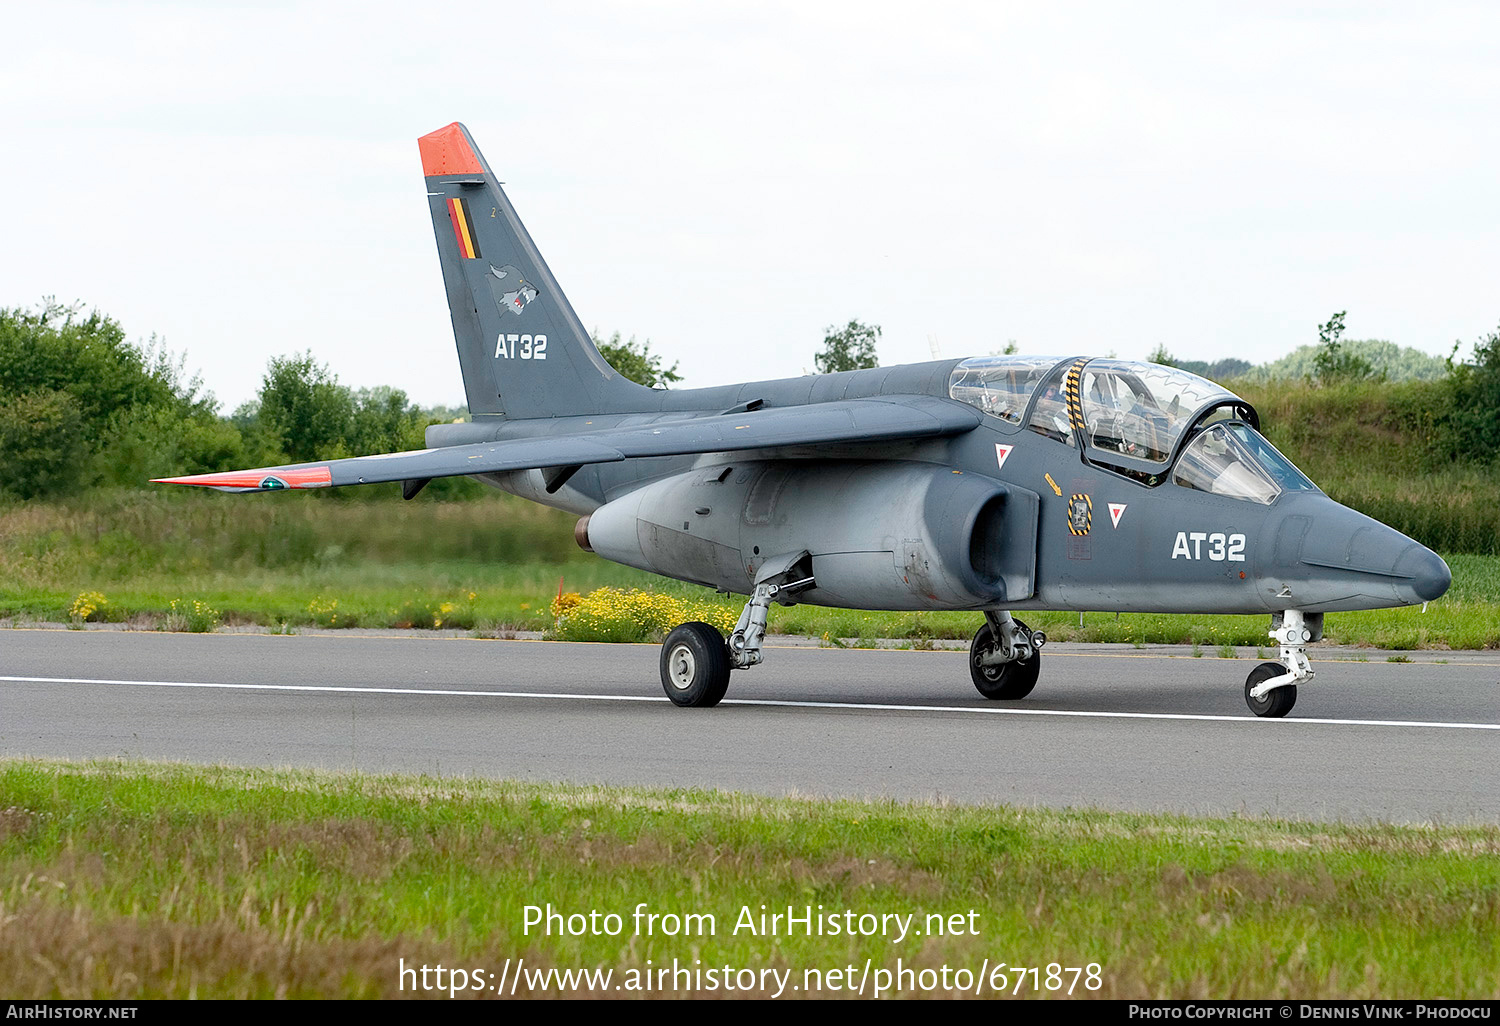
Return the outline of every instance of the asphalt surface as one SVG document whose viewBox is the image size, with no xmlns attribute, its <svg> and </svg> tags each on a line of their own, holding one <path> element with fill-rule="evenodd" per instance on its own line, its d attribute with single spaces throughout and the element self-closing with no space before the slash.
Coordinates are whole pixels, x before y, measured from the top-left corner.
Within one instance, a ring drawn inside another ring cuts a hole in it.
<svg viewBox="0 0 1500 1026">
<path fill-rule="evenodd" d="M 1500 822 L 1500 654 L 1428 653 L 1411 662 L 1320 660 L 1288 720 L 1256 720 L 1243 704 L 1243 680 L 1257 660 L 1089 646 L 1049 646 L 1034 695 L 1019 703 L 986 702 L 971 688 L 964 653 L 768 647 L 765 665 L 733 675 L 727 700 L 716 710 L 671 707 L 659 687 L 657 647 L 334 634 L 283 636 L 16 629 L 0 631 L 0 756 L 167 758 L 202 763 L 415 772 L 587 783 L 736 789 L 767 794 L 829 795 L 1365 821 Z"/>
</svg>

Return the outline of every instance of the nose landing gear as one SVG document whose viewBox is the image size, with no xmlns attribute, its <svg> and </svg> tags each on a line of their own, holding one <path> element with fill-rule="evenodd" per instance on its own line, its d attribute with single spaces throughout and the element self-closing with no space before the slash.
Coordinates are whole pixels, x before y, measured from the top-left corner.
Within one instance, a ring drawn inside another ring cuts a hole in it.
<svg viewBox="0 0 1500 1026">
<path fill-rule="evenodd" d="M 1306 656 L 1305 645 L 1321 636 L 1322 613 L 1307 617 L 1299 610 L 1286 610 L 1278 626 L 1274 620 L 1269 636 L 1280 643 L 1280 662 L 1262 662 L 1248 676 L 1245 686 L 1245 697 L 1248 707 L 1257 716 L 1271 718 L 1285 717 L 1295 705 L 1298 685 L 1310 682 L 1315 675 Z"/>
</svg>

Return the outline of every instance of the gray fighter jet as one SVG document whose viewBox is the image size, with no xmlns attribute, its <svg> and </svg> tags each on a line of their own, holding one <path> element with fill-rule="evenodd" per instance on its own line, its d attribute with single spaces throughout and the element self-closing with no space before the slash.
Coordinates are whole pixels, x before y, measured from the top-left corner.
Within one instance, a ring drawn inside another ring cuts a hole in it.
<svg viewBox="0 0 1500 1026">
<path fill-rule="evenodd" d="M 731 671 L 758 665 L 771 602 L 892 610 L 971 610 L 984 616 L 971 648 L 971 681 L 988 699 L 1021 700 L 1037 683 L 1045 637 L 1012 614 L 1029 610 L 1268 614 L 1281 658 L 1255 667 L 1244 684 L 1245 699 L 1256 716 L 1284 717 L 1312 673 L 1304 646 L 1321 638 L 1324 613 L 1421 603 L 1444 594 L 1452 579 L 1444 560 L 1419 543 L 1327 497 L 1261 435 L 1252 405 L 1206 379 L 1150 363 L 1062 355 L 981 357 L 697 389 L 653 390 L 624 379 L 603 360 L 466 129 L 457 122 L 419 139 L 427 192 L 472 422 L 429 426 L 424 450 L 164 480 L 234 491 L 310 488 L 399 481 L 408 500 L 432 478 L 463 475 L 578 516 L 579 545 L 612 561 L 749 598 L 730 638 L 705 623 L 683 623 L 665 638 L 659 663 L 664 692 L 679 706 L 714 706 L 726 693 Z"/>
</svg>

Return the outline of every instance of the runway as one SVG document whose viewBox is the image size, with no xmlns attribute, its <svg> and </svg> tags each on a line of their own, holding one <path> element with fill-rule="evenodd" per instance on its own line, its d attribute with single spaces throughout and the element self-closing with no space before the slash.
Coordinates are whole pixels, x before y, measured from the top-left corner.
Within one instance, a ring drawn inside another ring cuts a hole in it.
<svg viewBox="0 0 1500 1026">
<path fill-rule="evenodd" d="M 963 653 L 769 648 L 764 666 L 734 674 L 726 703 L 713 710 L 682 710 L 667 703 L 658 682 L 657 647 L 408 637 L 168 634 L 116 631 L 8 630 L 0 633 L 0 754 L 84 758 L 117 756 L 245 765 L 312 767 L 800 794 L 1212 814 L 1245 813 L 1325 820 L 1500 822 L 1500 655 L 1454 654 L 1449 664 L 1321 661 L 1288 720 L 1257 720 L 1245 709 L 1241 687 L 1255 661 L 1049 646 L 1036 692 L 1018 704 L 987 702 L 972 689 Z"/>
</svg>

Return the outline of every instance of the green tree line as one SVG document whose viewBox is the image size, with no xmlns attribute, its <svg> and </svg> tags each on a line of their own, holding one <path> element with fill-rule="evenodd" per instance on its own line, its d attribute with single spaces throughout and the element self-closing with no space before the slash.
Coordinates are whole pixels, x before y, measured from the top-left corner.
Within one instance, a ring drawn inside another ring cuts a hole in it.
<svg viewBox="0 0 1500 1026">
<path fill-rule="evenodd" d="M 68 493 L 96 484 L 139 484 L 150 472 L 199 472 L 226 468 L 244 455 L 244 442 L 239 428 L 217 416 L 217 405 L 196 378 L 185 378 L 181 365 L 155 337 L 143 344 L 130 343 L 118 322 L 96 311 L 83 316 L 79 309 L 47 300 L 37 310 L 0 309 L 0 494 L 27 498 Z"/>
<path fill-rule="evenodd" d="M 458 419 L 467 412 L 457 407 L 420 408 L 398 387 L 352 389 L 308 352 L 271 358 L 256 396 L 227 417 L 219 415 L 218 403 L 155 336 L 143 343 L 129 341 L 120 323 L 99 312 L 60 304 L 48 297 L 38 308 L 0 308 L 0 497 L 26 499 L 67 495 L 99 486 L 139 486 L 154 477 L 193 474 L 422 448 L 427 425 Z M 650 386 L 664 387 L 682 380 L 675 363 L 666 367 L 647 341 L 623 340 L 617 331 L 609 340 L 595 339 L 608 360 L 627 377 Z M 433 494 L 459 495 L 480 492 L 470 481 L 438 482 Z"/>
<path fill-rule="evenodd" d="M 428 423 L 453 420 L 460 409 L 422 410 L 397 388 L 350 389 L 308 352 L 272 358 L 255 399 L 225 418 L 214 399 L 157 338 L 132 343 L 115 319 L 48 300 L 35 309 L 0 309 L 0 496 L 23 499 L 66 495 L 97 486 L 136 486 L 157 477 L 420 448 Z M 1342 314 L 1319 326 L 1320 343 L 1300 384 L 1239 385 L 1260 408 L 1272 434 L 1302 466 L 1326 468 L 1329 447 L 1348 453 L 1348 439 L 1331 437 L 1330 431 L 1356 430 L 1389 446 L 1400 466 L 1421 472 L 1468 466 L 1489 475 L 1500 467 L 1500 328 L 1478 339 L 1467 359 L 1459 359 L 1457 345 L 1439 378 L 1393 381 L 1358 343 L 1341 344 Z M 597 337 L 596 341 L 611 363 L 633 380 L 660 388 L 682 380 L 675 363 L 667 366 L 646 340 Z M 829 326 L 817 364 L 823 370 L 875 365 L 879 328 L 852 321 L 843 328 Z M 469 481 L 446 482 L 436 493 L 456 496 L 480 491 Z"/>
<path fill-rule="evenodd" d="M 1383 433 L 1386 441 L 1399 446 L 1401 464 L 1429 471 L 1455 465 L 1500 468 L 1500 327 L 1473 343 L 1468 360 L 1459 357 L 1464 343 L 1457 341 L 1446 360 L 1381 341 L 1343 341 L 1345 310 L 1318 325 L 1318 345 L 1303 346 L 1281 360 L 1255 367 L 1235 359 L 1209 365 L 1176 359 L 1161 346 L 1147 359 L 1227 382 L 1248 398 L 1263 396 L 1262 414 L 1286 397 L 1299 408 L 1290 419 L 1300 423 L 1281 425 L 1278 430 L 1306 438 L 1333 424 L 1353 422 L 1370 434 Z"/>
</svg>

